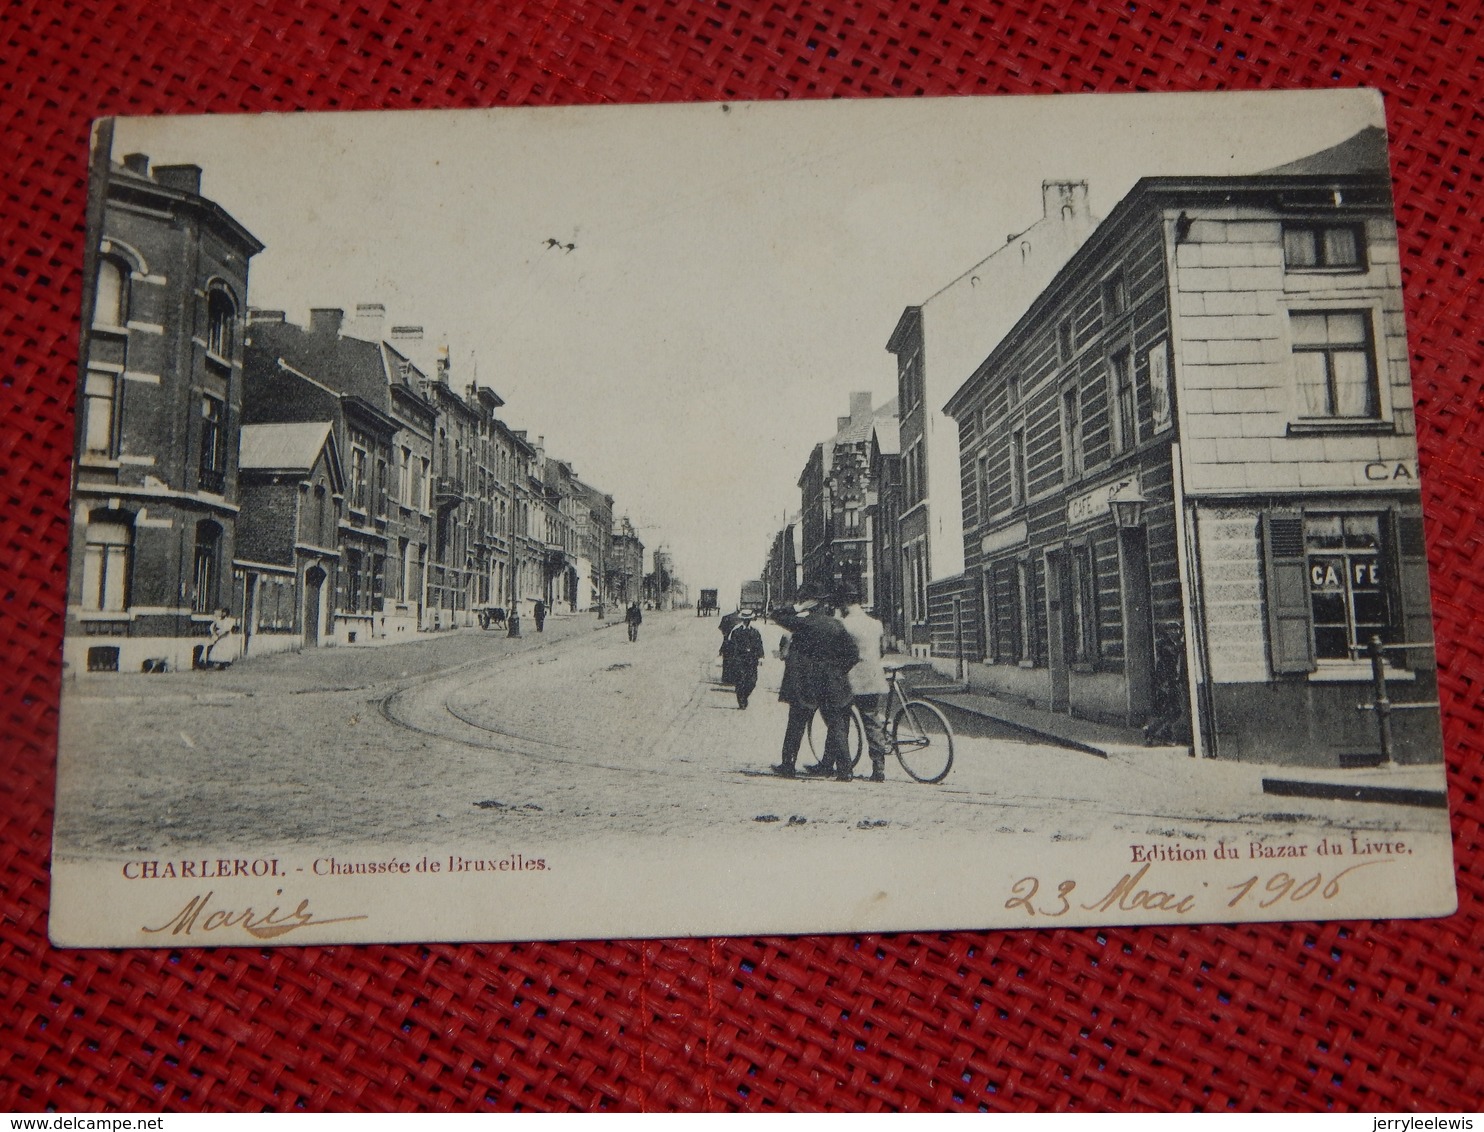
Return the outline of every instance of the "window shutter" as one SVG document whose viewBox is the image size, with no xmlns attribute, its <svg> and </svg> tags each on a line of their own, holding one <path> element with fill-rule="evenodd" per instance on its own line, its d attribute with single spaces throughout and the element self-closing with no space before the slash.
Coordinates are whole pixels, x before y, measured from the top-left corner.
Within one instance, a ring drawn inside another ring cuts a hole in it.
<svg viewBox="0 0 1484 1132">
<path fill-rule="evenodd" d="M 1314 671 L 1315 665 L 1302 516 L 1298 512 L 1274 512 L 1263 513 L 1262 524 L 1269 648 L 1271 667 L 1274 675 Z"/>
<path fill-rule="evenodd" d="M 1400 629 L 1405 642 L 1411 644 L 1432 643 L 1434 639 L 1431 615 L 1430 595 L 1422 516 L 1393 513 L 1393 542 L 1399 567 L 1397 589 L 1400 600 Z M 1413 649 L 1396 658 L 1409 668 L 1430 668 L 1436 664 L 1434 655 L 1427 649 Z"/>
</svg>

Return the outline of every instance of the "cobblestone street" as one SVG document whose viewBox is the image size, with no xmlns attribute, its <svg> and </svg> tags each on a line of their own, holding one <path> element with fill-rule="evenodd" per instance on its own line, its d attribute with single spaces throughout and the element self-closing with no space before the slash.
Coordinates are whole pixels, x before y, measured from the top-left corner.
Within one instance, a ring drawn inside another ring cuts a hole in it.
<svg viewBox="0 0 1484 1132">
<path fill-rule="evenodd" d="M 1217 821 L 1248 829 L 1446 829 L 1442 813 L 1389 805 L 1356 806 L 1261 794 L 1262 766 L 1199 761 L 1163 750 L 1130 749 L 1106 759 L 996 733 L 992 724 L 959 726 L 954 769 L 941 786 L 918 785 L 889 761 L 887 783 L 786 780 L 771 776 L 787 714 L 775 696 L 783 665 L 774 658 L 779 630 L 764 626 L 768 655 L 749 711 L 738 711 L 732 691 L 718 684 L 716 620 L 652 612 L 633 644 L 621 624 L 574 616 L 549 620 L 546 632 L 511 641 L 503 632 L 457 631 L 383 647 L 323 649 L 240 663 L 221 673 L 81 676 L 67 688 L 57 832 L 59 857 L 81 858 L 173 849 L 246 849 L 264 844 L 477 844 L 517 835 L 524 842 L 630 835 L 704 838 L 708 833 L 813 838 L 832 832 L 868 837 L 885 828 L 909 838 L 968 833 L 1033 834 L 1068 842 L 1116 831 L 1138 838 L 1202 839 L 1198 823 Z"/>
</svg>

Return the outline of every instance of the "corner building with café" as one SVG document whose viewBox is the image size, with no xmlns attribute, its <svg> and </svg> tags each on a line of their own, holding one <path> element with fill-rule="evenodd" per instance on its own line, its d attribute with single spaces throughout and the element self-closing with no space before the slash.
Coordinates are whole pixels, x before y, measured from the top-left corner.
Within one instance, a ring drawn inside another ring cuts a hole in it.
<svg viewBox="0 0 1484 1132">
<path fill-rule="evenodd" d="M 1373 699 L 1368 641 L 1383 640 L 1388 694 L 1395 703 L 1437 701 L 1397 237 L 1379 129 L 1308 161 L 1249 177 L 1145 178 L 1118 204 L 947 405 L 960 430 L 966 569 L 932 592 L 935 656 L 958 656 L 970 688 L 1054 712 L 1130 727 L 1144 726 L 1168 701 L 1174 671 L 1185 740 L 1206 757 L 1337 767 L 1380 762 L 1377 719 L 1357 706 Z M 1392 757 L 1398 762 L 1438 761 L 1442 751 L 1435 707 L 1394 714 Z M 1156 656 L 1159 641 L 1184 658 L 1176 670 Z"/>
</svg>

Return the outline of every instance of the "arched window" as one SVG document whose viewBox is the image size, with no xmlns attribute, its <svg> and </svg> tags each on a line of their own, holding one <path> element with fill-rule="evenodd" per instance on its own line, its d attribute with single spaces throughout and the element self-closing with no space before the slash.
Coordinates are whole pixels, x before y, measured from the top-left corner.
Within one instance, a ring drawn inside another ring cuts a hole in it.
<svg viewBox="0 0 1484 1132">
<path fill-rule="evenodd" d="M 129 288 L 130 270 L 125 261 L 109 256 L 100 259 L 97 276 L 93 317 L 94 325 L 121 328 L 126 326 L 129 314 Z"/>
<path fill-rule="evenodd" d="M 211 520 L 203 520 L 197 523 L 193 565 L 193 584 L 192 611 L 199 614 L 211 613 L 220 606 L 217 593 L 220 572 L 219 567 L 220 545 L 222 526 Z"/>
<path fill-rule="evenodd" d="M 86 531 L 83 561 L 83 581 L 82 608 L 91 612 L 120 612 L 128 608 L 128 585 L 133 537 L 133 516 L 126 512 L 99 510 L 91 513 Z"/>
<path fill-rule="evenodd" d="M 231 361 L 234 355 L 235 340 L 236 303 L 225 287 L 214 286 L 208 294 L 208 328 L 207 345 L 211 353 L 224 360 Z"/>
</svg>

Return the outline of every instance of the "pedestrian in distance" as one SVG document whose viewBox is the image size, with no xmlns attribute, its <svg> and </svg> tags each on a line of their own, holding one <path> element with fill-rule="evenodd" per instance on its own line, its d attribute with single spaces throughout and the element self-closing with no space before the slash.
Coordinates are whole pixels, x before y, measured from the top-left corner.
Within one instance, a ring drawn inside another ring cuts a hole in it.
<svg viewBox="0 0 1484 1132">
<path fill-rule="evenodd" d="M 742 610 L 736 625 L 723 643 L 721 650 L 723 661 L 724 680 L 734 685 L 739 709 L 744 710 L 748 707 L 749 698 L 756 686 L 758 677 L 758 668 L 764 654 L 763 638 L 753 623 L 754 614 L 749 610 Z M 732 674 L 729 681 L 725 675 L 728 671 Z"/>
<path fill-rule="evenodd" d="M 628 606 L 626 614 L 626 621 L 629 642 L 637 641 L 638 630 L 643 620 L 642 612 L 637 601 Z"/>
<path fill-rule="evenodd" d="M 225 667 L 230 661 L 224 662 L 213 660 L 213 652 L 218 644 L 236 630 L 237 622 L 228 609 L 223 607 L 216 610 L 210 628 L 209 640 L 201 659 L 200 665 L 202 668 Z"/>
<path fill-rule="evenodd" d="M 792 634 L 779 700 L 790 705 L 780 764 L 771 769 L 782 777 L 795 777 L 798 754 L 807 726 L 817 710 L 827 727 L 824 758 L 806 772 L 847 781 L 853 777 L 848 740 L 852 694 L 847 673 L 861 658 L 855 642 L 843 624 L 831 615 L 835 604 L 823 601 L 820 589 L 809 582 L 800 587 L 798 604 L 775 613 L 774 621 Z"/>
<path fill-rule="evenodd" d="M 864 609 L 856 593 L 846 593 L 840 612 L 841 621 L 856 643 L 860 658 L 848 675 L 855 706 L 861 715 L 872 768 L 870 781 L 884 782 L 886 758 L 889 748 L 881 713 L 881 709 L 889 692 L 881 662 L 885 632 L 883 624 Z"/>
<path fill-rule="evenodd" d="M 538 634 L 544 632 L 544 625 L 547 614 L 547 607 L 543 600 L 537 600 L 534 606 L 533 614 Z"/>
<path fill-rule="evenodd" d="M 722 637 L 722 644 L 721 655 L 723 660 L 721 682 L 726 685 L 736 685 L 736 674 L 732 665 L 728 660 L 729 655 L 725 646 L 732 632 L 741 623 L 740 610 L 725 615 L 720 618 L 718 627 Z"/>
<path fill-rule="evenodd" d="M 1156 627 L 1155 656 L 1153 671 L 1150 719 L 1144 729 L 1144 742 L 1146 746 L 1161 744 L 1189 745 L 1190 729 L 1185 709 L 1186 699 L 1186 671 L 1183 627 L 1177 623 L 1161 623 Z"/>
</svg>

